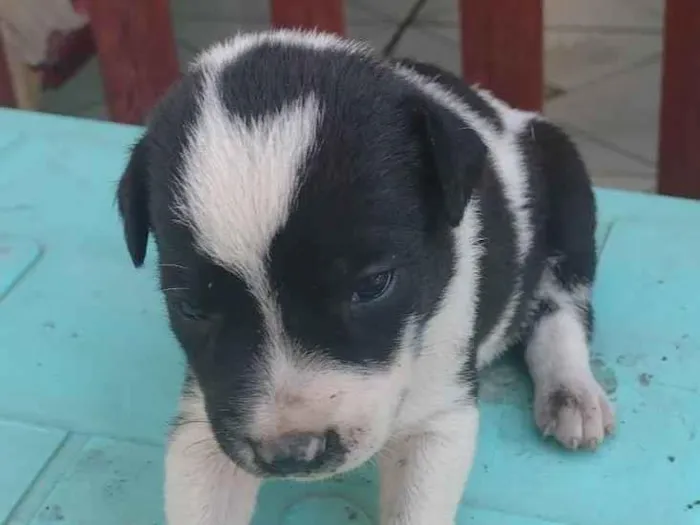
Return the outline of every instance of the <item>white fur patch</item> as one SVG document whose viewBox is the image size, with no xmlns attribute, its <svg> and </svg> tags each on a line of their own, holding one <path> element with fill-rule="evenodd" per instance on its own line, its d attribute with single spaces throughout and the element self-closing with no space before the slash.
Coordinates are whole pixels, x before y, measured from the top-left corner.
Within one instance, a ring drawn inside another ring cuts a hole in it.
<svg viewBox="0 0 700 525">
<path fill-rule="evenodd" d="M 296 47 L 317 50 L 337 50 L 347 54 L 372 54 L 371 48 L 358 42 L 346 40 L 334 34 L 307 30 L 293 29 L 280 29 L 253 33 L 241 33 L 228 40 L 216 44 L 199 55 L 195 60 L 192 69 L 197 69 L 202 67 L 220 69 L 233 63 L 243 55 L 263 45 L 277 43 L 287 47 Z"/>
<path fill-rule="evenodd" d="M 312 96 L 291 103 L 276 113 L 262 116 L 251 121 L 231 116 L 222 103 L 216 88 L 216 77 L 208 76 L 200 102 L 201 114 L 191 136 L 191 142 L 185 157 L 177 212 L 181 220 L 193 229 L 198 248 L 219 264 L 239 273 L 258 288 L 262 286 L 262 267 L 273 237 L 286 222 L 299 184 L 299 171 L 313 146 L 321 113 L 317 100 Z"/>
<path fill-rule="evenodd" d="M 566 306 L 556 312 L 546 316 L 537 323 L 528 346 L 527 356 L 533 381 L 537 382 L 551 379 L 557 376 L 564 377 L 571 375 L 579 377 L 590 374 L 588 345 L 584 328 L 575 311 Z"/>
<path fill-rule="evenodd" d="M 324 357 L 319 352 L 303 353 L 290 344 L 280 351 L 270 351 L 263 362 L 259 393 L 249 407 L 252 420 L 250 431 L 254 440 L 272 440 L 289 433 L 323 433 L 332 428 L 337 431 L 350 451 L 340 471 L 346 471 L 361 465 L 380 449 L 391 433 L 391 425 L 403 393 L 411 379 L 411 360 L 415 352 L 415 322 L 410 318 L 405 325 L 395 361 L 387 369 L 363 371 L 355 367 L 341 365 Z"/>
<path fill-rule="evenodd" d="M 547 316 L 536 324 L 528 352 L 531 362 L 531 374 L 535 380 L 543 374 L 569 371 L 578 374 L 589 370 L 589 351 L 583 315 L 586 309 L 590 307 L 591 295 L 591 286 L 584 283 L 575 286 L 572 291 L 564 289 L 550 268 L 546 268 L 535 292 L 535 301 L 544 300 L 552 301 L 559 308 L 555 313 Z"/>
<path fill-rule="evenodd" d="M 407 436 L 402 436 L 388 442 L 379 459 L 381 487 L 381 524 L 400 525 L 450 524 L 454 523 L 466 481 L 472 466 L 478 433 L 479 415 L 476 406 L 457 408 L 434 417 L 415 433 Z"/>
<path fill-rule="evenodd" d="M 165 508 L 168 525 L 218 525 L 224 523 L 248 525 L 254 512 L 260 480 L 240 469 L 221 451 L 215 439 L 205 412 L 203 399 L 199 388 L 195 386 L 192 393 L 184 397 L 181 402 L 181 412 L 187 422 L 175 430 L 170 440 L 166 457 L 165 490 Z"/>
<path fill-rule="evenodd" d="M 588 340 L 585 325 L 585 309 L 590 307 L 591 287 L 583 282 L 570 291 L 563 288 L 549 268 L 544 273 L 536 292 L 536 299 L 552 301 L 557 307 L 554 312 L 546 314 L 534 323 L 532 336 L 527 346 L 525 356 L 535 388 L 534 412 L 537 425 L 545 435 L 553 435 L 564 446 L 575 449 L 582 446 L 591 449 L 596 448 L 614 428 L 614 410 L 603 389 L 596 380 L 591 370 Z"/>
<path fill-rule="evenodd" d="M 444 294 L 436 313 L 427 323 L 423 336 L 420 352 L 412 364 L 411 386 L 395 425 L 396 433 L 418 428 L 429 418 L 440 412 L 465 402 L 465 388 L 455 373 L 464 367 L 467 357 L 464 350 L 472 336 L 476 317 L 477 292 L 480 278 L 479 262 L 483 249 L 479 235 L 481 229 L 480 206 L 478 198 L 472 198 L 460 225 L 453 232 L 457 260 L 454 274 Z"/>
</svg>

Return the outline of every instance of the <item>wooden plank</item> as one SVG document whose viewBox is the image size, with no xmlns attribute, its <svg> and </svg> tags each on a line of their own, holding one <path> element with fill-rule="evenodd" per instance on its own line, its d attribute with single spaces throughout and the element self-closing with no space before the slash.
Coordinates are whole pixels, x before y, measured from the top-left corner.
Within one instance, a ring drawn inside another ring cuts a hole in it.
<svg viewBox="0 0 700 525">
<path fill-rule="evenodd" d="M 660 115 L 660 125 L 658 187 L 659 192 L 665 194 L 700 199 L 700 0 L 666 0 L 666 6 L 661 110 Z"/>
<path fill-rule="evenodd" d="M 10 71 L 6 53 L 5 52 L 5 46 L 1 31 L 0 32 L 0 107 L 16 107 L 16 100 L 13 85 L 13 80 Z"/>
<path fill-rule="evenodd" d="M 345 23 L 344 4 L 343 0 L 271 0 L 271 22 L 274 27 L 278 27 L 318 29 L 339 34 L 345 34 Z"/>
<path fill-rule="evenodd" d="M 145 116 L 167 89 L 179 76 L 179 66 L 169 10 L 168 0 L 121 0 L 117 1 L 87 0 L 86 5 L 97 49 L 109 113 L 112 119 L 118 122 L 135 124 L 142 123 Z"/>
<path fill-rule="evenodd" d="M 460 11 L 462 54 L 462 69 L 465 79 L 471 83 L 477 83 L 490 90 L 498 97 L 521 109 L 538 110 L 542 108 L 544 92 L 543 68 L 543 13 L 542 0 L 460 0 Z"/>
</svg>

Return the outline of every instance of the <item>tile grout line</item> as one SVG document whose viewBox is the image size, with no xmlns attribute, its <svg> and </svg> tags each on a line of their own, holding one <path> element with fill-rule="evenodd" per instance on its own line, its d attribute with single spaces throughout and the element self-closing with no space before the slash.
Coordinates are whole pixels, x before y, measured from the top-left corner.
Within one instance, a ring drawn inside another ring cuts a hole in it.
<svg viewBox="0 0 700 525">
<path fill-rule="evenodd" d="M 611 35 L 640 36 L 657 36 L 663 34 L 663 27 L 647 26 L 602 26 L 588 25 L 566 24 L 553 24 L 545 26 L 545 32 L 549 31 L 561 34 L 571 33 L 590 34 L 596 34 L 609 36 Z"/>
<path fill-rule="evenodd" d="M 612 231 L 616 224 L 617 218 L 606 221 L 607 224 L 601 239 L 600 240 L 600 244 L 597 248 L 597 252 L 598 264 L 602 258 L 604 250 L 612 233 Z"/>
<path fill-rule="evenodd" d="M 60 433 L 100 438 L 131 443 L 136 445 L 161 447 L 165 444 L 167 434 L 169 427 L 169 422 L 166 423 L 163 428 L 162 438 L 156 439 L 142 438 L 125 435 L 117 435 L 108 433 L 89 431 L 76 431 L 56 423 L 57 422 L 23 418 L 11 413 L 0 413 L 0 419 L 25 426 L 40 428 L 47 428 Z"/>
<path fill-rule="evenodd" d="M 413 26 L 427 2 L 427 0 L 416 0 L 408 12 L 396 27 L 388 43 L 383 48 L 381 52 L 383 56 L 392 57 L 395 49 L 399 44 L 405 35 L 406 31 Z"/>
<path fill-rule="evenodd" d="M 570 130 L 573 134 L 577 134 L 595 144 L 605 148 L 631 160 L 635 161 L 648 168 L 656 169 L 656 162 L 638 155 L 634 153 L 621 148 L 615 144 L 600 138 L 583 129 L 579 128 L 576 124 L 572 124 L 566 121 L 556 119 L 555 121 L 564 128 Z"/>
<path fill-rule="evenodd" d="M 3 525 L 26 525 L 39 513 L 44 502 L 51 494 L 62 478 L 67 467 L 73 464 L 89 439 L 89 435 L 79 435 L 66 431 L 65 435 L 33 479 L 17 503 L 10 512 Z"/>
<path fill-rule="evenodd" d="M 625 65 L 621 68 L 569 88 L 565 88 L 565 93 L 556 99 L 562 100 L 572 94 L 576 94 L 580 91 L 623 75 L 631 73 L 638 69 L 654 64 L 660 61 L 662 56 L 662 52 L 656 52 L 649 55 L 629 63 Z"/>
<path fill-rule="evenodd" d="M 398 22 L 395 17 L 383 11 L 377 9 L 371 4 L 366 3 L 362 1 L 355 1 L 355 6 L 375 16 L 374 17 L 365 21 L 360 20 L 356 21 L 350 20 L 348 14 L 349 14 L 346 9 L 346 18 L 348 22 L 348 26 L 353 25 L 360 22 L 366 25 L 374 22 L 375 18 L 381 22 L 386 24 L 388 23 L 394 25 Z"/>
</svg>

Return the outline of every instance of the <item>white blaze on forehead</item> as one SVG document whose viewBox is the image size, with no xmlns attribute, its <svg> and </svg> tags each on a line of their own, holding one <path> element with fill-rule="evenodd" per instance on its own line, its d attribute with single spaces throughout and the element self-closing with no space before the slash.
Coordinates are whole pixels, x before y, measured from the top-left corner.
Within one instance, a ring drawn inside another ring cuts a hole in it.
<svg viewBox="0 0 700 525">
<path fill-rule="evenodd" d="M 272 239 L 287 220 L 299 183 L 299 173 L 314 144 L 321 115 L 318 100 L 312 95 L 291 102 L 283 108 L 268 114 L 246 119 L 232 115 L 224 106 L 217 91 L 215 73 L 208 73 L 201 98 L 199 119 L 191 134 L 191 142 L 185 156 L 178 208 L 180 218 L 192 228 L 198 249 L 218 263 L 240 274 L 257 290 L 264 288 L 264 263 Z"/>
</svg>

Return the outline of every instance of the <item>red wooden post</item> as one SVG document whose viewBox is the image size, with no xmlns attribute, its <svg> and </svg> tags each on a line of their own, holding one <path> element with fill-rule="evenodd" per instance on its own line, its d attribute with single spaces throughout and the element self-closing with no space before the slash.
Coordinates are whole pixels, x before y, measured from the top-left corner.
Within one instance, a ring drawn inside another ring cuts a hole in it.
<svg viewBox="0 0 700 525">
<path fill-rule="evenodd" d="M 2 34 L 0 32 L 0 107 L 16 107 L 16 101 L 11 74 L 10 73 L 9 66 L 6 59 Z"/>
<path fill-rule="evenodd" d="M 544 95 L 543 36 L 543 13 L 542 0 L 460 0 L 460 8 L 463 75 L 468 82 L 477 83 L 490 90 L 498 97 L 521 109 L 538 110 L 542 108 Z"/>
<path fill-rule="evenodd" d="M 700 0 L 666 0 L 665 28 L 661 110 L 660 115 L 659 168 L 657 181 L 658 191 L 664 194 L 700 199 Z"/>
<path fill-rule="evenodd" d="M 303 28 L 311 29 L 316 28 L 324 31 L 333 32 L 341 35 L 345 33 L 345 27 L 344 4 L 343 0 L 271 0 L 271 22 L 274 27 Z"/>
<path fill-rule="evenodd" d="M 87 0 L 86 5 L 97 49 L 108 108 L 111 118 L 117 122 L 139 124 L 166 90 L 179 77 L 179 66 L 169 10 L 168 0 L 121 0 L 117 1 Z"/>
</svg>

